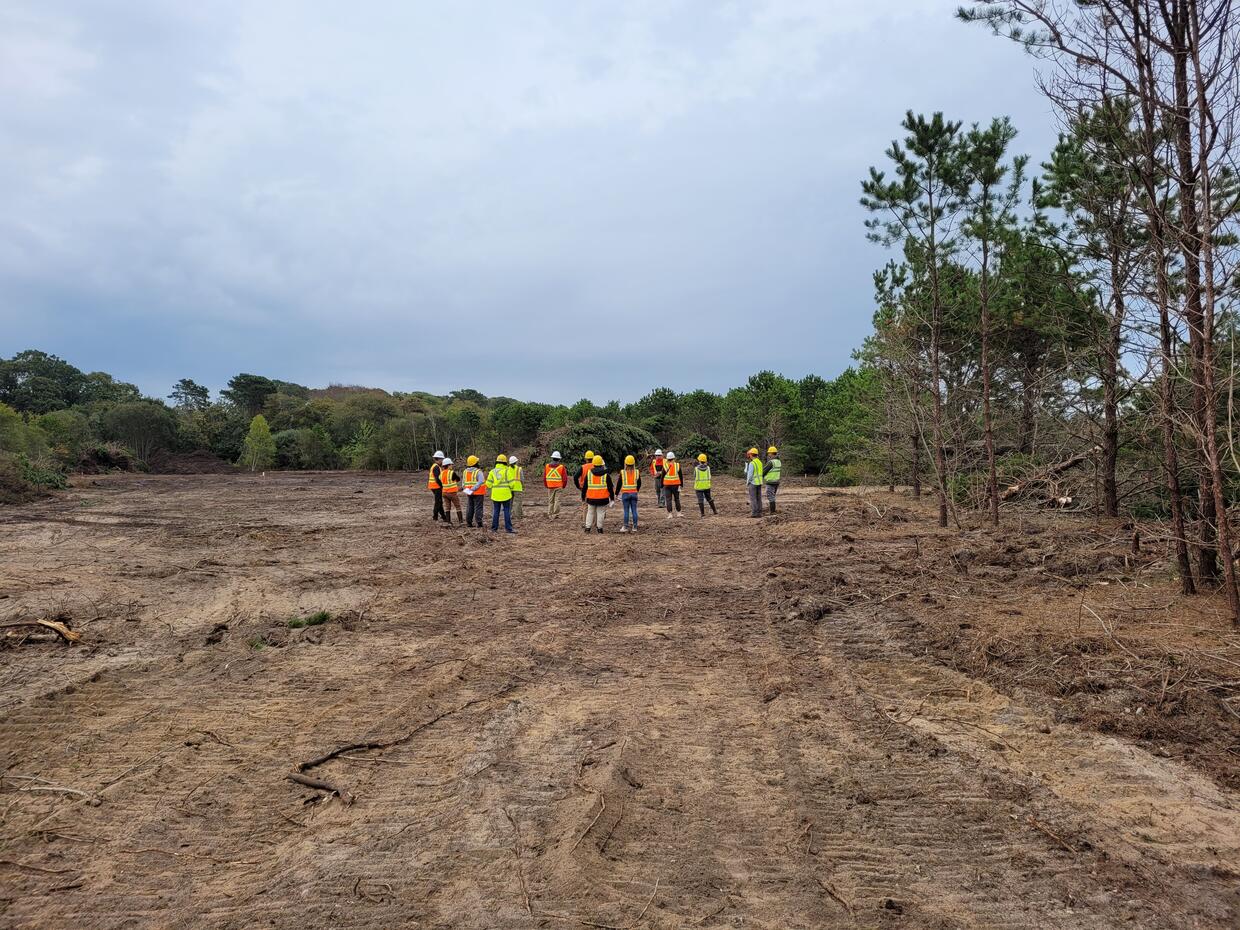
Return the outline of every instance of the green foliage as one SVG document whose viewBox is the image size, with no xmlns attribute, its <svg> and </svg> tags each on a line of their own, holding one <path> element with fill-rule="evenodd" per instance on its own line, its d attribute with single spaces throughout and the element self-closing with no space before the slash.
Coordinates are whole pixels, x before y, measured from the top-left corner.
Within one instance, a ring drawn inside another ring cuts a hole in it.
<svg viewBox="0 0 1240 930">
<path fill-rule="evenodd" d="M 268 396 L 278 391 L 278 383 L 266 377 L 245 373 L 241 373 L 230 379 L 227 388 L 220 393 L 222 399 L 238 408 L 251 418 L 260 411 Z"/>
<path fill-rule="evenodd" d="M 21 413 L 44 413 L 69 407 L 79 402 L 85 375 L 80 370 L 56 356 L 37 350 L 30 349 L 17 354 L 11 359 L 0 361 L 0 401 Z"/>
<path fill-rule="evenodd" d="M 721 442 L 699 433 L 687 436 L 676 445 L 673 451 L 677 451 L 677 456 L 685 461 L 687 467 L 691 467 L 690 463 L 696 460 L 697 454 L 704 453 L 708 456 L 708 461 L 716 475 L 723 468 L 727 466 L 725 449 Z"/>
<path fill-rule="evenodd" d="M 0 403 L 0 451 L 16 455 L 21 455 L 38 460 L 48 457 L 48 443 L 44 433 L 28 423 L 17 410 L 5 403 Z"/>
<path fill-rule="evenodd" d="M 181 378 L 168 396 L 174 403 L 174 407 L 184 410 L 201 410 L 210 405 L 210 393 L 209 389 L 188 378 Z"/>
<path fill-rule="evenodd" d="M 268 469 L 275 461 L 277 449 L 268 424 L 262 414 L 257 414 L 253 418 L 243 444 L 243 451 L 238 463 L 252 472 Z"/>
<path fill-rule="evenodd" d="M 154 454 L 172 448 L 177 432 L 176 422 L 171 411 L 158 401 L 141 400 L 122 403 L 105 411 L 99 418 L 101 436 L 105 439 L 118 442 L 130 449 L 139 463 L 148 463 Z"/>
<path fill-rule="evenodd" d="M 75 410 L 61 410 L 50 412 L 37 417 L 32 420 L 33 425 L 45 435 L 50 446 L 52 454 L 63 467 L 72 468 L 77 466 L 85 449 L 91 444 L 93 439 L 90 423 L 86 416 Z"/>
<path fill-rule="evenodd" d="M 277 451 L 276 466 L 283 469 L 306 470 L 329 470 L 339 467 L 340 458 L 326 431 L 321 426 L 308 429 L 284 430 L 273 435 Z"/>
<path fill-rule="evenodd" d="M 68 487 L 65 474 L 57 468 L 32 462 L 26 454 L 17 454 L 16 459 L 17 467 L 23 480 L 36 488 L 62 490 Z"/>
<path fill-rule="evenodd" d="M 319 611 L 303 617 L 293 617 L 288 620 L 287 625 L 290 629 L 296 629 L 313 626 L 322 625 L 330 621 L 332 617 L 330 613 L 326 611 Z"/>
<path fill-rule="evenodd" d="M 640 459 L 654 450 L 659 445 L 654 436 L 642 429 L 619 421 L 603 419 L 596 416 L 547 437 L 546 443 L 562 453 L 563 459 L 569 466 L 570 475 L 575 474 L 587 449 L 603 456 L 609 470 L 618 470 L 621 466 L 625 455 L 632 454 Z"/>
</svg>

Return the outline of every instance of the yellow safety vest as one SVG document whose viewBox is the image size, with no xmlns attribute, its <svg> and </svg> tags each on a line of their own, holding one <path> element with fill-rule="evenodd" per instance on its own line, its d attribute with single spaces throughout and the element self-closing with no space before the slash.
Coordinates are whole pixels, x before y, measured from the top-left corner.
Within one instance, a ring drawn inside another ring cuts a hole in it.
<svg viewBox="0 0 1240 930">
<path fill-rule="evenodd" d="M 764 476 L 764 483 L 778 483 L 780 480 L 782 463 L 779 458 L 772 458 L 767 461 Z"/>
<path fill-rule="evenodd" d="M 518 465 L 514 466 L 510 466 L 510 471 L 512 475 L 512 490 L 518 492 L 523 491 L 523 466 Z"/>
<path fill-rule="evenodd" d="M 711 472 L 709 466 L 699 466 L 695 468 L 694 483 L 695 490 L 707 490 L 711 489 Z"/>
<path fill-rule="evenodd" d="M 511 484 L 512 480 L 511 469 L 506 465 L 497 465 L 488 475 L 487 482 L 492 500 L 498 502 L 510 501 L 513 496 Z"/>
<path fill-rule="evenodd" d="M 751 461 L 753 466 L 752 471 L 753 477 L 752 484 L 758 486 L 763 485 L 763 466 L 761 460 L 755 456 Z"/>
</svg>

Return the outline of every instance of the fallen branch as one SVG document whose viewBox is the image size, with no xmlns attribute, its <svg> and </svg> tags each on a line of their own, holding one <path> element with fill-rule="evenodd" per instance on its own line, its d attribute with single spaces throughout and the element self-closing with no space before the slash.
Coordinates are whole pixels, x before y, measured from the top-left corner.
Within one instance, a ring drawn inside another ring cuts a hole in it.
<svg viewBox="0 0 1240 930">
<path fill-rule="evenodd" d="M 337 796 L 346 806 L 353 803 L 355 797 L 346 790 L 326 781 L 310 777 L 297 772 L 289 772 L 286 777 L 290 780 L 307 787 L 318 789 Z"/>
<path fill-rule="evenodd" d="M 520 848 L 521 840 L 519 827 L 511 814 L 507 809 L 503 807 L 502 811 L 512 827 L 514 832 L 514 838 L 512 847 L 524 904 L 528 915 L 533 916 L 533 911 L 522 864 Z"/>
<path fill-rule="evenodd" d="M 853 906 L 842 897 L 826 882 L 820 878 L 816 878 L 817 882 L 830 898 L 844 908 L 850 916 L 854 914 Z"/>
<path fill-rule="evenodd" d="M 1049 466 L 1034 474 L 1007 487 L 1000 495 L 1000 501 L 1007 501 L 1025 492 L 1034 483 L 1054 477 L 1082 463 L 1090 457 L 1101 452 L 1101 446 L 1095 446 L 1084 452 L 1079 453 L 1059 463 Z"/>
<path fill-rule="evenodd" d="M 420 732 L 428 728 L 443 719 L 477 704 L 486 702 L 509 692 L 516 687 L 515 682 L 487 696 L 470 700 L 461 705 L 442 712 L 422 723 L 398 737 L 388 740 L 372 740 L 346 744 L 323 754 L 297 764 L 296 771 L 303 772 L 321 765 L 343 754 L 387 748 L 404 743 Z"/>
<path fill-rule="evenodd" d="M 73 643 L 80 641 L 83 635 L 72 630 L 62 622 L 45 619 L 24 621 L 9 621 L 0 623 L 0 629 L 27 627 L 37 626 L 52 630 L 61 636 L 66 642 Z"/>
<path fill-rule="evenodd" d="M 1078 850 L 1032 816 L 1028 814 L 1027 822 L 1054 841 L 1061 847 L 1071 854 L 1076 855 Z"/>
</svg>

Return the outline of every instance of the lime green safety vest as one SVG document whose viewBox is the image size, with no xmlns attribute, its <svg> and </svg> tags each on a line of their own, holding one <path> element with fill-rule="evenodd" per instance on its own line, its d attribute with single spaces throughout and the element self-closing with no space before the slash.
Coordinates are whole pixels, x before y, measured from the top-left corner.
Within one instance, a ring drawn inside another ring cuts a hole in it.
<svg viewBox="0 0 1240 930">
<path fill-rule="evenodd" d="M 502 502 L 510 500 L 513 496 L 512 487 L 512 469 L 505 465 L 497 465 L 491 471 L 487 479 L 487 484 L 490 490 L 490 496 L 493 501 Z"/>
<path fill-rule="evenodd" d="M 780 481 L 781 469 L 781 462 L 779 458 L 772 458 L 767 461 L 765 469 L 764 478 L 765 483 L 777 483 Z"/>
<path fill-rule="evenodd" d="M 711 487 L 711 472 L 709 466 L 704 466 L 700 465 L 695 468 L 694 483 L 695 490 L 709 490 Z"/>
<path fill-rule="evenodd" d="M 519 465 L 509 467 L 512 478 L 512 490 L 518 492 L 523 491 L 523 467 Z"/>
<path fill-rule="evenodd" d="M 753 477 L 752 484 L 756 486 L 763 484 L 763 462 L 756 456 L 751 460 Z"/>
</svg>

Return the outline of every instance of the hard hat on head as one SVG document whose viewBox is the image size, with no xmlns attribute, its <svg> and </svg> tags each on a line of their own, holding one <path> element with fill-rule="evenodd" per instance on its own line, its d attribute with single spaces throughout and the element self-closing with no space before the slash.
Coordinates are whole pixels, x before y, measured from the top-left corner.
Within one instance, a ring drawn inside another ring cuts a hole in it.
<svg viewBox="0 0 1240 930">
<path fill-rule="evenodd" d="M 703 463 L 707 462 L 707 455 L 704 453 L 699 453 L 697 457 L 698 461 Z"/>
<path fill-rule="evenodd" d="M 594 454 L 593 450 L 587 450 L 584 457 L 585 461 L 589 462 L 593 460 Z"/>
<path fill-rule="evenodd" d="M 557 460 L 561 459 L 561 453 L 558 451 L 554 451 L 551 455 L 551 459 Z"/>
<path fill-rule="evenodd" d="M 630 466 L 635 464 L 635 456 L 630 454 L 625 456 L 624 463 Z"/>
<path fill-rule="evenodd" d="M 477 465 L 479 458 L 475 455 L 469 455 L 467 458 L 467 465 L 472 466 Z"/>
<path fill-rule="evenodd" d="M 676 456 L 674 452 L 670 451 L 666 453 L 666 458 L 669 460 L 675 460 Z"/>
<path fill-rule="evenodd" d="M 508 459 L 508 464 L 518 464 L 518 457 L 514 455 L 510 455 Z"/>
<path fill-rule="evenodd" d="M 449 457 L 445 457 L 443 461 L 443 465 L 450 465 L 454 464 L 453 459 Z"/>
<path fill-rule="evenodd" d="M 435 459 L 443 459 L 445 456 L 444 452 L 438 450 L 434 452 L 433 457 Z"/>
<path fill-rule="evenodd" d="M 664 454 L 662 449 L 658 448 L 657 450 L 656 448 L 654 455 L 657 456 L 661 456 Z"/>
<path fill-rule="evenodd" d="M 604 460 L 602 456 L 597 454 L 593 456 L 592 462 L 595 467 L 604 465 Z"/>
<path fill-rule="evenodd" d="M 756 447 L 755 448 L 751 448 L 747 451 L 747 455 L 752 456 L 756 456 L 760 453 Z"/>
<path fill-rule="evenodd" d="M 497 464 L 507 464 L 507 458 L 501 452 L 496 459 Z"/>
<path fill-rule="evenodd" d="M 768 454 L 777 454 L 778 450 L 776 446 L 772 445 L 767 450 Z"/>
</svg>

